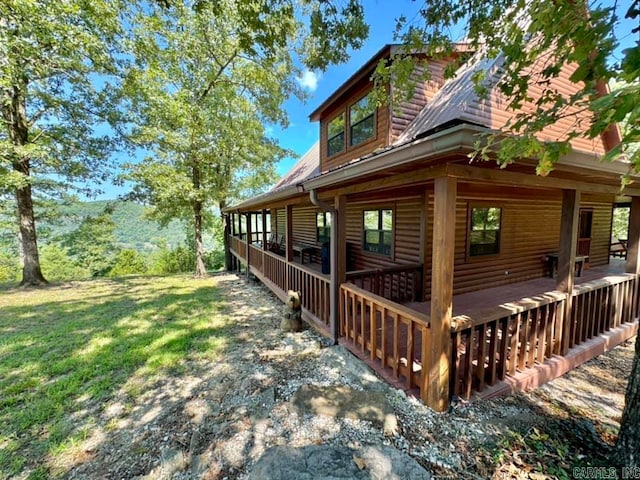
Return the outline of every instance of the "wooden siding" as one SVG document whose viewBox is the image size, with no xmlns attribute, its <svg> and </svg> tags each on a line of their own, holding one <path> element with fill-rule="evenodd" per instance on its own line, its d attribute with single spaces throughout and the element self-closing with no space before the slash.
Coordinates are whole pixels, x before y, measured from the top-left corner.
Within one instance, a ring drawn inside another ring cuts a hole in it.
<svg viewBox="0 0 640 480">
<path fill-rule="evenodd" d="M 316 213 L 319 211 L 317 207 L 313 206 L 306 207 L 294 207 L 293 212 L 293 231 L 294 241 L 314 245 L 314 244 L 321 245 L 317 242 L 316 221 Z"/>
<path fill-rule="evenodd" d="M 538 278 L 546 274 L 545 254 L 558 251 L 560 234 L 561 197 L 560 192 L 514 188 L 503 188 L 487 185 L 460 184 L 456 208 L 456 237 L 454 283 L 454 295 L 485 288 L 489 285 L 496 286 Z M 468 209 L 470 204 L 480 206 L 494 206 L 502 208 L 499 254 L 474 257 L 468 255 L 467 235 L 468 227 Z M 608 249 L 612 215 L 611 206 L 614 199 L 610 196 L 584 195 L 580 206 L 594 208 L 590 262 L 591 267 L 608 263 Z M 430 259 L 424 288 L 426 296 L 430 291 Z M 429 195 L 429 210 L 433 212 L 433 196 Z"/>
<path fill-rule="evenodd" d="M 582 194 L 581 208 L 593 208 L 592 232 L 590 249 L 589 254 L 589 266 L 597 266 L 609 263 L 609 256 L 612 222 L 612 213 L 614 197 L 605 195 L 596 195 Z"/>
<path fill-rule="evenodd" d="M 411 99 L 402 101 L 398 108 L 391 106 L 390 127 L 390 142 L 394 142 L 407 127 L 412 120 L 417 116 L 429 100 L 430 101 L 445 82 L 445 71 L 446 65 L 450 62 L 443 60 L 431 60 L 425 65 L 418 65 L 412 74 L 412 81 L 417 82 Z M 428 68 L 430 75 L 429 80 L 423 81 L 422 77 L 426 68 Z"/>
<path fill-rule="evenodd" d="M 456 233 L 454 275 L 454 295 L 481 289 L 538 278 L 546 275 L 545 255 L 559 250 L 561 205 L 561 192 L 490 185 L 459 183 L 456 207 Z M 429 298 L 430 293 L 433 198 L 433 184 L 417 188 L 373 193 L 368 201 L 358 198 L 347 199 L 346 214 L 347 266 L 349 271 L 389 267 L 420 262 L 422 213 L 425 193 L 428 199 L 428 209 L 424 235 L 426 244 L 424 254 L 425 275 L 423 282 L 425 298 Z M 500 247 L 499 254 L 474 257 L 468 255 L 467 237 L 469 204 L 479 206 L 494 206 L 502 208 Z M 614 197 L 609 195 L 582 194 L 581 208 L 593 208 L 592 236 L 589 265 L 597 266 L 607 264 Z M 392 208 L 394 212 L 393 256 L 389 257 L 362 251 L 362 216 L 365 209 Z M 318 245 L 316 238 L 316 206 L 306 206 L 293 209 L 293 231 L 295 241 Z M 279 208 L 277 228 L 280 235 L 284 230 L 284 210 Z M 384 202 L 381 197 L 391 199 Z"/>
<path fill-rule="evenodd" d="M 275 215 L 274 217 L 276 222 L 274 225 L 276 234 L 281 236 L 286 237 L 286 209 L 282 208 L 275 210 Z"/>
<path fill-rule="evenodd" d="M 372 152 L 378 148 L 388 145 L 389 139 L 389 122 L 388 107 L 381 107 L 376 110 L 376 134 L 373 139 L 353 147 L 349 147 L 348 128 L 348 117 L 346 120 L 345 151 L 327 158 L 327 129 L 328 121 L 332 119 L 341 111 L 348 112 L 349 107 L 360 99 L 372 89 L 372 83 L 366 78 L 366 83 L 353 89 L 349 94 L 349 96 L 337 102 L 324 112 L 320 121 L 320 168 L 321 172 L 325 172 L 348 162 L 353 159 L 361 157 Z"/>
<path fill-rule="evenodd" d="M 401 264 L 418 263 L 420 256 L 420 227 L 422 208 L 422 196 L 412 196 L 400 199 L 400 195 L 389 194 L 390 201 L 382 202 L 378 201 L 370 202 L 347 202 L 347 230 L 346 234 L 347 242 L 347 266 L 349 270 L 356 270 L 376 268 L 383 268 Z M 368 209 L 378 209 L 381 208 L 392 208 L 394 212 L 394 223 L 393 256 L 389 257 L 363 251 L 362 244 L 363 210 Z"/>
</svg>

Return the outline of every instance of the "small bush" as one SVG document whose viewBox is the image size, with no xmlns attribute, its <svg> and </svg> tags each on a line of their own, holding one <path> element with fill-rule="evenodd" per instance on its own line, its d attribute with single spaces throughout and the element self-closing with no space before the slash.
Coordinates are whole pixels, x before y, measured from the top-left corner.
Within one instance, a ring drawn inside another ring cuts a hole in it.
<svg viewBox="0 0 640 480">
<path fill-rule="evenodd" d="M 145 259 L 139 252 L 129 249 L 124 249 L 117 254 L 114 261 L 114 265 L 109 272 L 110 277 L 135 274 L 143 274 L 147 272 L 147 267 Z"/>
<path fill-rule="evenodd" d="M 88 269 L 84 268 L 73 258 L 69 254 L 68 249 L 55 244 L 51 244 L 45 246 L 40 249 L 40 261 L 44 277 L 49 280 L 73 280 L 89 278 L 92 274 Z"/>
</svg>

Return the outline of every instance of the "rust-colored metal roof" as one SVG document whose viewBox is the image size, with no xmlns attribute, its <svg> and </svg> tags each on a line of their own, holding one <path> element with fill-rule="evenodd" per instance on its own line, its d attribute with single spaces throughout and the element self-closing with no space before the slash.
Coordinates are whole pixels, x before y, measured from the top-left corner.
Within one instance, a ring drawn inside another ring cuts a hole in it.
<svg viewBox="0 0 640 480">
<path fill-rule="evenodd" d="M 489 59 L 482 58 L 482 52 L 478 52 L 472 59 L 460 68 L 454 78 L 450 79 L 409 125 L 394 143 L 398 145 L 426 135 L 443 126 L 458 122 L 468 123 L 483 126 L 496 131 L 501 130 L 517 113 L 534 111 L 535 107 L 533 102 L 527 102 L 519 111 L 508 110 L 509 100 L 499 91 L 498 84 L 503 74 L 504 55 Z M 569 132 L 576 128 L 586 132 L 591 120 L 590 113 L 575 107 L 565 109 L 563 117 L 554 124 L 547 127 L 537 135 L 541 140 L 550 141 L 565 140 Z M 567 65 L 557 77 L 552 79 L 546 88 L 568 97 L 575 91 L 575 86 L 569 79 L 577 66 Z M 602 155 L 605 150 L 601 138 L 589 139 L 586 135 L 571 140 L 572 147 L 577 151 Z M 543 69 L 548 58 L 543 56 L 531 67 L 530 96 L 535 99 L 543 95 L 543 90 L 537 83 L 539 72 Z M 485 74 L 481 85 L 486 90 L 486 95 L 479 95 L 474 87 L 473 77 L 481 73 Z"/>
<path fill-rule="evenodd" d="M 319 142 L 316 142 L 298 161 L 287 174 L 281 178 L 277 184 L 269 191 L 271 192 L 295 185 L 316 176 L 320 174 L 319 163 Z"/>
</svg>

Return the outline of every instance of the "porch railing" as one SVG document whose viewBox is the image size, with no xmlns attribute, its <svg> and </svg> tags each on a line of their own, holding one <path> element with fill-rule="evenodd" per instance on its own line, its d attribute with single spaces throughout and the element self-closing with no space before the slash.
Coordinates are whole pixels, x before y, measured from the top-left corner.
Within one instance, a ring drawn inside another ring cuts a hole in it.
<svg viewBox="0 0 640 480">
<path fill-rule="evenodd" d="M 574 288 L 571 320 L 569 337 L 567 341 L 567 348 L 570 348 L 620 325 L 635 320 L 638 316 L 639 289 L 638 278 L 634 275 L 629 274 L 602 278 L 578 286 Z"/>
<path fill-rule="evenodd" d="M 330 288 L 329 279 L 297 265 L 289 263 L 282 257 L 276 254 L 262 249 L 254 245 L 249 245 L 249 264 L 253 273 L 263 277 L 284 293 L 289 290 L 300 291 L 302 307 L 321 324 L 329 327 L 330 319 Z"/>
<path fill-rule="evenodd" d="M 411 301 L 418 301 L 422 299 L 422 264 L 406 264 L 382 269 L 371 269 L 348 272 L 346 276 L 347 281 L 367 291 L 399 303 Z"/>
<path fill-rule="evenodd" d="M 450 377 L 450 393 L 469 399 L 472 390 L 480 392 L 487 386 L 525 369 L 541 363 L 552 356 L 561 354 L 565 351 L 624 323 L 631 322 L 638 318 L 639 308 L 639 279 L 634 275 L 620 275 L 596 280 L 575 287 L 572 296 L 572 307 L 568 328 L 565 324 L 566 294 L 559 292 L 549 292 L 541 296 L 516 302 L 476 315 L 472 319 L 465 316 L 454 317 L 451 333 L 452 347 L 452 371 Z M 563 336 L 566 330 L 568 337 Z"/>
<path fill-rule="evenodd" d="M 507 373 L 512 375 L 546 359 L 559 352 L 562 332 L 562 323 L 566 299 L 566 295 L 559 292 L 551 292 L 544 295 L 516 302 L 476 315 L 472 319 L 466 316 L 458 316 L 453 319 L 451 334 L 451 355 L 450 394 L 469 399 L 472 390 L 481 391 L 488 385 L 493 385 L 499 380 L 504 380 Z"/>
<path fill-rule="evenodd" d="M 237 254 L 237 256 L 243 260 L 246 260 L 246 242 L 240 238 L 233 236 L 229 236 L 229 245 L 232 250 Z"/>
<path fill-rule="evenodd" d="M 429 317 L 404 306 L 397 304 L 350 283 L 341 284 L 340 307 L 340 335 L 350 341 L 351 345 L 373 361 L 378 362 L 383 369 L 388 369 L 395 379 L 401 381 L 407 389 L 419 387 L 423 399 L 426 395 L 422 364 L 422 359 L 427 357 L 426 350 L 430 343 Z"/>
</svg>

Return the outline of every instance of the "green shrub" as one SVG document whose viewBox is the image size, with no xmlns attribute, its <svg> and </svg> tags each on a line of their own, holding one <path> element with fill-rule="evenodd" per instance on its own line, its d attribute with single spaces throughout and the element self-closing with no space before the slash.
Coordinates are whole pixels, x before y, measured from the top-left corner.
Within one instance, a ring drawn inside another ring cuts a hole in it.
<svg viewBox="0 0 640 480">
<path fill-rule="evenodd" d="M 20 271 L 20 267 L 19 263 L 18 258 L 10 254 L 6 253 L 0 253 L 0 283 L 17 281 L 19 279 Z"/>
<path fill-rule="evenodd" d="M 114 265 L 109 272 L 110 277 L 134 274 L 143 274 L 147 272 L 147 265 L 144 256 L 135 250 L 127 249 L 123 249 L 115 257 Z"/>
<path fill-rule="evenodd" d="M 89 278 L 92 274 L 87 268 L 83 268 L 69 253 L 67 249 L 55 244 L 50 244 L 40 248 L 40 261 L 44 277 L 49 280 L 73 280 Z"/>
</svg>

